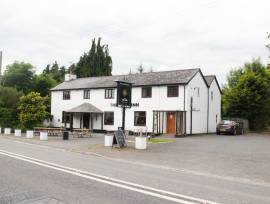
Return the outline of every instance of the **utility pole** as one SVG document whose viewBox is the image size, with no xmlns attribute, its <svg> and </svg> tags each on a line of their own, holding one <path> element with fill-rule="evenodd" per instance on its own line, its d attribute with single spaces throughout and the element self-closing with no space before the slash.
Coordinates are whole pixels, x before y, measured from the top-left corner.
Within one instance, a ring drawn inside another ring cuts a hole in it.
<svg viewBox="0 0 270 204">
<path fill-rule="evenodd" d="M 2 74 L 2 51 L 0 51 L 0 77 Z"/>
</svg>

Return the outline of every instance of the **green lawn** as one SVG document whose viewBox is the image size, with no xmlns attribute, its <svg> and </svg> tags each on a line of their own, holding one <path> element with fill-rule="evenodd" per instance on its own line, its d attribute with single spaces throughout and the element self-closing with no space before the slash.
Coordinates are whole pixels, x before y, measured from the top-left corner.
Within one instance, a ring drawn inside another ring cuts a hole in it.
<svg viewBox="0 0 270 204">
<path fill-rule="evenodd" d="M 163 139 L 151 138 L 149 141 L 149 142 L 154 143 L 166 143 L 175 142 L 175 140 L 169 139 Z"/>
</svg>

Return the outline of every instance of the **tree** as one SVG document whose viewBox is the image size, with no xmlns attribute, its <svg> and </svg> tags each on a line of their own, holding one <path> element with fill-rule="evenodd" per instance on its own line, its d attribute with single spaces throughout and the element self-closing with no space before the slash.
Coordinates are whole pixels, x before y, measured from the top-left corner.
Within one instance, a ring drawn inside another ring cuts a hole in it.
<svg viewBox="0 0 270 204">
<path fill-rule="evenodd" d="M 47 74 L 40 74 L 42 75 L 35 76 L 34 81 L 34 91 L 38 92 L 42 96 L 48 96 L 50 93 L 50 89 L 57 85 L 57 82 L 51 75 Z"/>
<path fill-rule="evenodd" d="M 31 129 L 38 125 L 42 124 L 43 121 L 50 116 L 49 112 L 47 112 L 46 104 L 47 100 L 48 97 L 42 97 L 39 93 L 35 92 L 31 92 L 25 96 L 22 96 L 19 101 L 18 112 L 19 110 L 19 120 L 23 128 L 29 128 Z"/>
<path fill-rule="evenodd" d="M 223 111 L 226 116 L 237 117 L 241 117 L 245 118 L 249 120 L 250 128 L 254 130 L 259 129 L 264 129 L 269 124 L 270 120 L 270 71 L 264 66 L 263 66 L 259 60 L 254 60 L 250 63 L 246 63 L 243 67 L 239 69 L 235 72 L 231 72 L 228 78 L 228 86 L 224 89 L 223 100 Z"/>
<path fill-rule="evenodd" d="M 101 38 L 98 38 L 97 44 L 94 38 L 92 41 L 92 44 L 90 49 L 88 53 L 84 53 L 80 58 L 74 69 L 74 73 L 76 74 L 78 78 L 84 77 L 97 76 L 110 76 L 112 71 L 112 59 L 109 53 L 108 45 L 101 45 Z"/>
<path fill-rule="evenodd" d="M 2 81 L 2 85 L 4 86 L 15 87 L 18 91 L 22 91 L 24 93 L 29 93 L 33 88 L 33 82 L 34 72 L 33 68 L 35 67 L 29 63 L 19 62 L 15 61 L 13 64 L 9 65 L 7 65 L 7 68 L 3 76 Z"/>
<path fill-rule="evenodd" d="M 268 43 L 266 46 L 269 51 L 270 51 L 270 33 L 267 33 L 267 38 L 269 42 Z M 269 57 L 270 59 L 270 56 Z"/>
<path fill-rule="evenodd" d="M 18 92 L 15 88 L 9 87 L 4 87 L 0 86 L 0 126 L 3 127 L 12 127 L 10 128 L 16 127 L 18 123 L 17 106 L 19 99 L 19 98 L 22 94 Z"/>
<path fill-rule="evenodd" d="M 47 65 L 45 69 L 43 70 L 43 74 L 50 75 L 56 82 L 60 83 L 64 81 L 64 78 L 66 70 L 64 66 L 59 67 L 58 63 L 57 62 L 56 60 L 52 65 L 51 67 L 51 65 Z"/>
</svg>

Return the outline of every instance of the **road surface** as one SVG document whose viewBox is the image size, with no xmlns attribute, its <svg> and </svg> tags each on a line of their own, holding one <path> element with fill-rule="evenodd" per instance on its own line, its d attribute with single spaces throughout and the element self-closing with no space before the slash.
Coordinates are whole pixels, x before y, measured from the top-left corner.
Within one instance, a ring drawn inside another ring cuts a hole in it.
<svg viewBox="0 0 270 204">
<path fill-rule="evenodd" d="M 157 166 L 149 164 L 144 165 L 140 163 L 125 161 L 121 161 L 105 158 L 95 155 L 86 155 L 67 151 L 60 149 L 45 146 L 29 144 L 3 138 L 0 138 L 0 203 L 18 203 L 22 204 L 27 203 L 32 203 L 36 204 L 45 203 L 96 203 L 100 204 L 113 203 L 203 203 L 270 203 L 270 184 L 262 182 L 254 182 L 250 180 L 239 180 L 234 178 L 218 176 L 198 172 L 186 171 L 179 171 L 165 167 Z"/>
</svg>

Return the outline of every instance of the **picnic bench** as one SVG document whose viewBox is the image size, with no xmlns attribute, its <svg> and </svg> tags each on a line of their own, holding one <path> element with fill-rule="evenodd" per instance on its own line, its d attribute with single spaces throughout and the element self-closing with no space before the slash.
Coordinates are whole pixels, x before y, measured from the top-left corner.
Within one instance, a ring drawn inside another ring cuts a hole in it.
<svg viewBox="0 0 270 204">
<path fill-rule="evenodd" d="M 72 130 L 72 134 L 74 137 L 74 135 L 78 137 L 79 138 L 83 138 L 84 136 L 91 137 L 91 130 L 89 129 L 82 128 L 84 129 L 79 128 L 75 128 Z"/>
<path fill-rule="evenodd" d="M 40 132 L 44 132 L 43 131 L 48 133 L 48 136 L 62 136 L 62 132 L 64 131 L 64 128 L 51 128 L 39 127 L 35 127 L 34 130 L 34 134 L 39 134 Z"/>
</svg>

